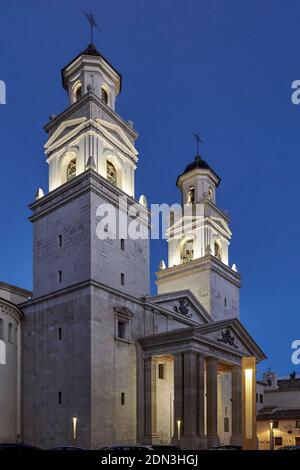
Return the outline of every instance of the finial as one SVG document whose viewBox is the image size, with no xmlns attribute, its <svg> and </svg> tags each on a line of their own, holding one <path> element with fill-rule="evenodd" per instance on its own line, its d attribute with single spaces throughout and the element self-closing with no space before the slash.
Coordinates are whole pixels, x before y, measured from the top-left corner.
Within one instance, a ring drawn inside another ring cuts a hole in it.
<svg viewBox="0 0 300 470">
<path fill-rule="evenodd" d="M 87 162 L 86 166 L 86 170 L 92 170 L 96 171 L 96 166 L 95 161 L 93 156 L 90 156 Z"/>
<path fill-rule="evenodd" d="M 92 13 L 89 14 L 84 11 L 83 12 L 83 13 L 87 18 L 89 22 L 91 31 L 91 45 L 93 45 L 94 44 L 93 39 L 93 28 L 96 28 L 100 30 L 98 26 Z"/>
<path fill-rule="evenodd" d="M 166 269 L 166 265 L 164 261 L 165 260 L 161 260 L 159 266 L 159 270 L 165 270 Z"/>
<path fill-rule="evenodd" d="M 44 192 L 42 188 L 38 188 L 36 192 L 35 200 L 39 200 L 40 199 L 43 197 L 44 197 Z"/>
<path fill-rule="evenodd" d="M 145 207 L 147 207 L 148 206 L 147 199 L 145 195 L 141 195 L 139 199 L 139 203 Z"/>
</svg>

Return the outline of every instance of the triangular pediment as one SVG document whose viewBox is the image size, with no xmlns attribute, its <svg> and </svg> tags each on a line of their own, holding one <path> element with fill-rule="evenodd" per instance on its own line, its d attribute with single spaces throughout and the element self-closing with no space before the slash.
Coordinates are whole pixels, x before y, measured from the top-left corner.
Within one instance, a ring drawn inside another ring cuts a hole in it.
<svg viewBox="0 0 300 470">
<path fill-rule="evenodd" d="M 73 119 L 65 121 L 58 126 L 58 127 L 45 144 L 44 146 L 46 151 L 49 150 L 52 145 L 56 143 L 56 144 L 61 140 L 67 135 L 72 135 L 78 133 L 83 126 L 83 123 L 88 120 L 87 119 L 86 117 L 80 117 L 82 118 Z"/>
<path fill-rule="evenodd" d="M 265 355 L 237 318 L 235 318 L 222 321 L 214 322 L 208 325 L 201 326 L 197 328 L 197 334 L 203 337 L 205 337 L 214 342 L 220 347 L 221 346 L 226 348 L 232 351 L 240 353 L 247 356 L 255 356 L 258 361 L 265 359 Z"/>
<path fill-rule="evenodd" d="M 192 293 L 190 290 L 186 290 L 176 292 L 161 294 L 147 298 L 147 300 L 156 304 L 171 312 L 173 314 L 175 313 L 182 317 L 203 325 L 209 324 L 212 320 L 209 314 Z"/>
<path fill-rule="evenodd" d="M 229 228 L 226 222 L 222 218 L 216 217 L 211 217 L 211 220 L 213 224 L 214 224 L 223 231 L 225 231 L 228 236 L 231 237 L 232 235 L 232 233 Z"/>
<path fill-rule="evenodd" d="M 120 145 L 121 149 L 128 153 L 137 159 L 138 154 L 137 150 L 120 127 L 117 125 L 99 118 L 95 120 L 104 135 L 109 139 L 115 144 Z"/>
</svg>

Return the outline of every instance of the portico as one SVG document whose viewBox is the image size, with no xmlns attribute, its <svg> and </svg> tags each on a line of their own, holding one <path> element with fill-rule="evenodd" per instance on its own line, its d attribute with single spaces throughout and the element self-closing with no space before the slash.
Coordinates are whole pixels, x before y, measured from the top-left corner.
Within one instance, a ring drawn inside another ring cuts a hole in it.
<svg viewBox="0 0 300 470">
<path fill-rule="evenodd" d="M 138 399 L 143 401 L 144 418 L 144 435 L 139 438 L 150 443 L 159 443 L 158 437 L 159 431 L 157 424 L 157 403 L 158 399 L 156 382 L 157 366 L 160 357 L 165 356 L 171 357 L 173 361 L 173 389 L 174 393 L 173 408 L 173 434 L 170 441 L 182 448 L 190 449 L 207 448 L 218 446 L 220 442 L 218 417 L 221 403 L 223 399 L 218 389 L 218 379 L 225 373 L 231 375 L 231 411 L 228 418 L 231 422 L 231 431 L 230 444 L 246 447 L 246 437 L 243 424 L 244 408 L 246 404 L 246 390 L 243 384 L 243 376 L 244 372 L 243 357 L 254 358 L 254 363 L 262 360 L 265 356 L 251 338 L 238 320 L 234 319 L 197 327 L 185 328 L 140 339 L 140 344 L 143 350 L 144 386 L 144 393 L 139 389 Z M 246 419 L 252 420 L 255 415 L 255 396 L 251 396 L 251 413 L 246 414 Z M 252 436 L 247 436 L 248 440 L 256 441 L 256 428 L 252 426 Z M 255 382 L 255 365 L 251 377 Z"/>
</svg>

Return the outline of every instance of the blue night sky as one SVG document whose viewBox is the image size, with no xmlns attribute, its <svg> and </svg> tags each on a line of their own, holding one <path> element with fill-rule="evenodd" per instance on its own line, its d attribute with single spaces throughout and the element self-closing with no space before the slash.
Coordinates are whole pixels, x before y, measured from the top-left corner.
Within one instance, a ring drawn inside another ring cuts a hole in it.
<svg viewBox="0 0 300 470">
<path fill-rule="evenodd" d="M 179 193 L 175 185 L 177 176 L 194 157 L 195 149 L 192 132 L 198 128 L 204 142 L 201 151 L 202 155 L 222 178 L 217 200 L 219 207 L 227 209 L 231 215 L 233 236 L 229 262 L 235 262 L 244 279 L 241 297 L 241 320 L 268 356 L 261 370 L 270 366 L 283 375 L 295 369 L 300 374 L 300 366 L 293 366 L 290 359 L 292 340 L 300 338 L 299 301 L 299 281 L 300 253 L 297 233 L 299 229 L 300 107 L 291 104 L 291 81 L 300 78 L 299 31 L 300 1 L 258 0 L 185 0 L 35 1 L 1 0 L 0 21 L 0 79 L 7 83 L 7 105 L 0 107 L 0 156 L 1 160 L 0 187 L 1 220 L 0 231 L 0 280 L 31 289 L 32 275 L 32 230 L 27 218 L 29 214 L 28 205 L 33 199 L 37 186 L 47 189 L 47 167 L 42 149 L 46 138 L 43 127 L 51 113 L 57 114 L 67 106 L 67 96 L 61 85 L 60 69 L 88 45 L 89 39 L 88 26 L 81 10 L 93 11 L 102 31 L 95 33 L 97 47 L 123 75 L 123 90 L 117 101 L 117 112 L 126 119 L 132 119 L 140 135 L 137 145 L 141 157 L 136 175 L 136 196 L 145 193 L 150 203 L 179 202 Z M 160 259 L 167 258 L 166 241 L 152 242 L 152 273 L 156 270 Z"/>
</svg>

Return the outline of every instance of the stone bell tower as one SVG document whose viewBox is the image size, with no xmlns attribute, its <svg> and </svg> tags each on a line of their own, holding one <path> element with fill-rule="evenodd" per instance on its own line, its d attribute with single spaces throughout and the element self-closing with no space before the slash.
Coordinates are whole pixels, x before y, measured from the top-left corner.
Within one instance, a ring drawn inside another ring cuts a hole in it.
<svg viewBox="0 0 300 470">
<path fill-rule="evenodd" d="M 229 267 L 229 247 L 231 236 L 228 214 L 217 207 L 216 202 L 216 193 L 221 179 L 201 156 L 197 155 L 192 163 L 188 164 L 183 173 L 177 178 L 177 186 L 180 190 L 182 199 L 181 210 L 171 213 L 169 230 L 167 234 L 168 246 L 168 268 L 162 262 L 157 277 L 158 294 L 190 289 L 214 320 L 221 320 L 234 317 L 239 317 L 239 298 L 240 278 L 235 266 Z"/>
<path fill-rule="evenodd" d="M 130 421 L 130 434 L 134 432 L 132 402 L 120 413 L 119 389 L 128 397 L 136 394 L 134 367 L 127 370 L 131 352 L 128 346 L 118 354 L 119 344 L 129 344 L 131 312 L 129 308 L 132 299 L 139 299 L 149 293 L 149 239 L 120 238 L 120 234 L 110 236 L 113 228 L 107 223 L 107 237 L 99 237 L 100 208 L 106 207 L 110 214 L 116 214 L 116 224 L 121 216 L 126 228 L 139 213 L 144 230 L 148 232 L 148 214 L 145 198 L 139 203 L 135 198 L 134 177 L 138 156 L 134 143 L 138 135 L 131 122 L 125 121 L 115 110 L 116 99 L 121 89 L 121 76 L 92 43 L 62 70 L 63 85 L 68 94 L 69 106 L 57 116 L 53 115 L 45 128 L 48 135 L 45 151 L 49 168 L 49 191 L 47 195 L 39 188 L 35 202 L 30 207 L 32 214 L 30 219 L 33 225 L 33 298 L 23 306 L 24 317 L 22 346 L 23 350 L 23 427 L 24 441 L 42 447 L 52 447 L 63 443 L 93 448 L 103 442 L 110 442 L 126 429 L 126 423 Z M 119 428 L 115 430 L 112 416 L 119 416 Z M 117 367 L 126 374 L 117 374 Z M 120 199 L 128 201 L 120 206 Z"/>
</svg>

